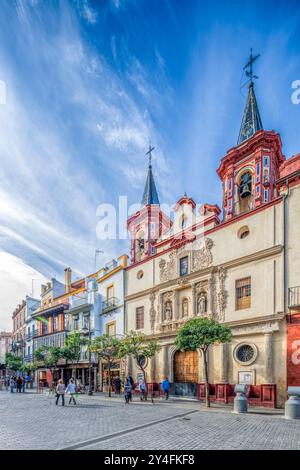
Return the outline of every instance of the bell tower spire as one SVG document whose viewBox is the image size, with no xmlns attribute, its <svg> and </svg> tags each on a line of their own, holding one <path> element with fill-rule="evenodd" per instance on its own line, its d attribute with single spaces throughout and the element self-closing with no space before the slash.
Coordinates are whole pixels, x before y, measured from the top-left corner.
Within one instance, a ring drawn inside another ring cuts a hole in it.
<svg viewBox="0 0 300 470">
<path fill-rule="evenodd" d="M 146 157 L 147 155 L 149 159 L 148 166 L 148 171 L 146 183 L 144 191 L 142 200 L 142 204 L 143 206 L 152 205 L 159 205 L 159 200 L 157 191 L 152 171 L 152 152 L 155 148 L 151 146 L 151 142 L 150 140 L 149 148 L 146 154 Z"/>
<path fill-rule="evenodd" d="M 260 115 L 256 98 L 254 90 L 254 80 L 259 78 L 253 72 L 253 64 L 258 58 L 260 54 L 253 56 L 251 47 L 249 62 L 244 66 L 245 73 L 248 78 L 249 76 L 249 88 L 247 100 L 244 112 L 241 126 L 238 140 L 237 144 L 239 145 L 243 142 L 250 138 L 258 131 L 263 129 L 262 121 Z"/>
</svg>

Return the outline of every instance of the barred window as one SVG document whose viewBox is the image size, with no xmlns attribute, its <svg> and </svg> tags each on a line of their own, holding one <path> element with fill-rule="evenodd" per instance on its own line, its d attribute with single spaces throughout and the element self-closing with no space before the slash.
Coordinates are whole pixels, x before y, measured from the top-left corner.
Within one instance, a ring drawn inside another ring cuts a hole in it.
<svg viewBox="0 0 300 470">
<path fill-rule="evenodd" d="M 187 256 L 180 259 L 180 276 L 184 276 L 188 274 L 188 256 Z"/>
<path fill-rule="evenodd" d="M 249 308 L 251 305 L 251 277 L 247 277 L 242 279 L 236 280 L 236 310 L 239 310 Z"/>
<path fill-rule="evenodd" d="M 144 327 L 144 307 L 140 307 L 136 308 L 136 329 L 143 329 Z"/>
</svg>

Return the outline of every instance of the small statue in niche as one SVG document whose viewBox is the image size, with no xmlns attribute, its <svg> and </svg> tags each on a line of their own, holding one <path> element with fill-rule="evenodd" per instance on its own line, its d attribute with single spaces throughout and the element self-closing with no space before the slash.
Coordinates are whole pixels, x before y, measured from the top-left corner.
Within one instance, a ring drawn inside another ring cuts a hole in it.
<svg viewBox="0 0 300 470">
<path fill-rule="evenodd" d="M 172 320 L 172 315 L 173 317 L 172 310 L 172 305 L 171 301 L 167 301 L 165 305 L 165 309 L 164 320 Z"/>
<path fill-rule="evenodd" d="M 182 303 L 182 316 L 183 318 L 188 316 L 188 299 L 184 299 Z"/>
<path fill-rule="evenodd" d="M 197 313 L 201 315 L 203 315 L 206 313 L 207 307 L 207 303 L 206 294 L 203 292 L 199 294 L 197 302 Z"/>
</svg>

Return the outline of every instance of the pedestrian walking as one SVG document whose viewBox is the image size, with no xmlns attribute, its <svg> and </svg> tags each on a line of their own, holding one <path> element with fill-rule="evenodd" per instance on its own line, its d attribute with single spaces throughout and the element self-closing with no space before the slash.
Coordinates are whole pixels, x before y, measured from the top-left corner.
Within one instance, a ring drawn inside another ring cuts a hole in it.
<svg viewBox="0 0 300 470">
<path fill-rule="evenodd" d="M 120 394 L 121 388 L 121 381 L 119 377 L 116 377 L 114 381 L 114 386 L 115 394 Z"/>
<path fill-rule="evenodd" d="M 125 403 L 128 404 L 129 404 L 130 401 L 132 401 L 132 386 L 129 380 L 127 379 L 124 386 L 125 398 Z"/>
<path fill-rule="evenodd" d="M 73 379 L 71 378 L 67 387 L 66 392 L 70 394 L 69 405 L 73 400 L 74 405 L 76 405 L 76 402 L 74 396 L 76 393 L 76 386 Z"/>
<path fill-rule="evenodd" d="M 14 393 L 14 389 L 16 385 L 15 381 L 13 376 L 12 376 L 9 381 L 10 391 L 12 393 Z"/>
<path fill-rule="evenodd" d="M 56 405 L 58 405 L 59 400 L 60 396 L 62 400 L 62 406 L 66 405 L 65 404 L 64 397 L 66 389 L 65 384 L 64 384 L 62 379 L 59 379 L 58 383 L 56 387 Z"/>
<path fill-rule="evenodd" d="M 147 387 L 145 382 L 142 378 L 139 383 L 139 384 L 138 388 L 140 393 L 140 397 L 141 401 L 146 401 L 147 399 Z"/>
<path fill-rule="evenodd" d="M 167 401 L 169 398 L 170 383 L 167 376 L 162 383 L 161 386 L 161 387 Z"/>
</svg>

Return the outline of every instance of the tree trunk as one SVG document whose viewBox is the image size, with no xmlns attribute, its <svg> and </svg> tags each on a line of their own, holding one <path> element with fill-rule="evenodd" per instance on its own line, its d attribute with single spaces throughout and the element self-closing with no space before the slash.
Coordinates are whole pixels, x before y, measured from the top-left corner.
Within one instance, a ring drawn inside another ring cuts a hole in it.
<svg viewBox="0 0 300 470">
<path fill-rule="evenodd" d="M 111 397 L 111 365 L 109 361 L 108 366 L 108 370 L 109 386 L 109 397 Z"/>
<path fill-rule="evenodd" d="M 204 369 L 205 381 L 206 399 L 206 407 L 210 407 L 209 391 L 209 387 L 208 370 L 208 364 L 207 353 L 207 349 L 205 349 L 204 351 L 203 349 L 204 363 Z"/>
<path fill-rule="evenodd" d="M 145 397 L 147 401 L 147 399 L 148 391 L 146 379 L 146 372 L 144 368 L 140 367 L 142 371 L 144 380 L 144 382 L 146 385 L 146 395 Z"/>
</svg>

